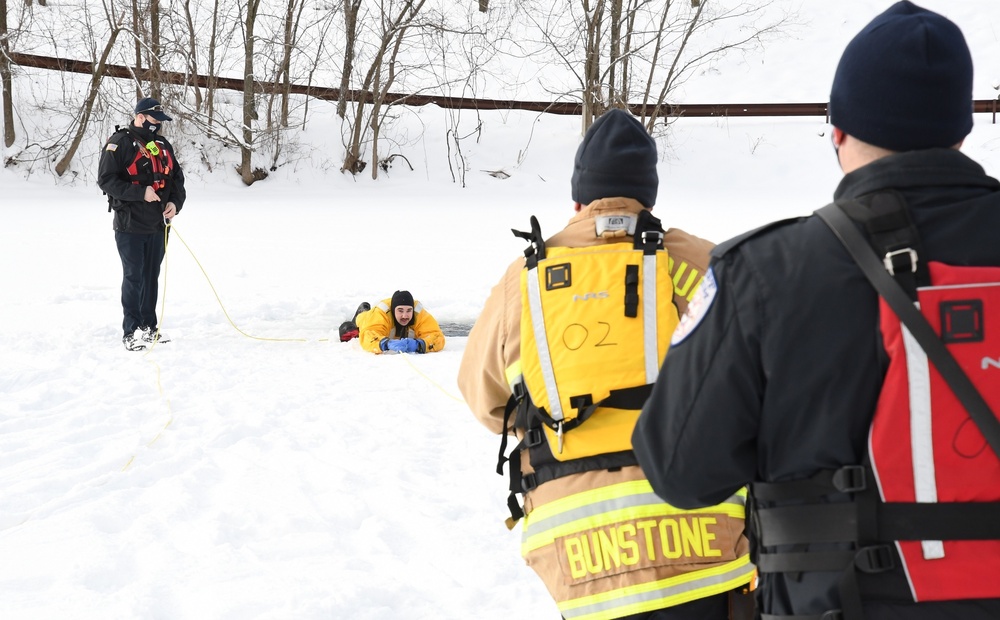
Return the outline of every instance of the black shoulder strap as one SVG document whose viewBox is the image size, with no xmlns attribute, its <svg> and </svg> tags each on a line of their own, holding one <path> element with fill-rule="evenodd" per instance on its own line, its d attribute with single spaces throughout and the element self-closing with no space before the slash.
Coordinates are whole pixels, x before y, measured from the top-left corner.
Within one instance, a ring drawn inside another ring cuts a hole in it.
<svg viewBox="0 0 1000 620">
<path fill-rule="evenodd" d="M 833 203 L 815 212 L 833 231 L 879 294 L 888 304 L 921 346 L 984 436 L 994 453 L 1000 458 L 1000 423 L 979 392 L 903 289 L 893 278 L 871 250 L 866 240 L 839 204 Z"/>
<path fill-rule="evenodd" d="M 638 213 L 634 235 L 634 248 L 638 250 L 643 250 L 644 254 L 650 255 L 654 254 L 658 250 L 663 250 L 663 245 L 664 231 L 660 220 L 652 215 L 651 211 L 647 209 L 643 209 Z"/>
<path fill-rule="evenodd" d="M 878 257 L 882 258 L 885 268 L 914 302 L 917 298 L 917 288 L 931 284 L 927 261 L 917 260 L 923 253 L 921 239 L 904 197 L 898 192 L 889 190 L 877 192 L 853 201 L 838 203 L 850 219 L 864 227 L 868 243 Z"/>
</svg>

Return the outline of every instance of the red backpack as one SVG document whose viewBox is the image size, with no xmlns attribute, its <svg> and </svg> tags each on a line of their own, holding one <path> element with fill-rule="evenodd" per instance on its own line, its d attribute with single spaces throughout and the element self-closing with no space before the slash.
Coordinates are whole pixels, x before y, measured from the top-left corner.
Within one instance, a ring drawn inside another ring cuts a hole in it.
<svg viewBox="0 0 1000 620">
<path fill-rule="evenodd" d="M 886 573 L 901 564 L 911 598 L 916 602 L 1000 598 L 1000 424 L 994 411 L 1000 411 L 1000 267 L 956 267 L 922 260 L 920 238 L 901 194 L 886 192 L 821 208 L 816 214 L 832 229 L 878 293 L 883 344 L 890 360 L 870 429 L 867 453 L 862 463 L 819 472 L 805 480 L 752 484 L 754 538 L 761 550 L 755 561 L 761 574 L 841 571 L 838 588 L 842 610 L 830 610 L 822 616 L 852 620 L 863 617 L 859 575 Z M 899 596 L 892 581 L 871 580 L 865 592 Z M 801 546 L 832 542 L 836 548 L 819 551 Z"/>
</svg>

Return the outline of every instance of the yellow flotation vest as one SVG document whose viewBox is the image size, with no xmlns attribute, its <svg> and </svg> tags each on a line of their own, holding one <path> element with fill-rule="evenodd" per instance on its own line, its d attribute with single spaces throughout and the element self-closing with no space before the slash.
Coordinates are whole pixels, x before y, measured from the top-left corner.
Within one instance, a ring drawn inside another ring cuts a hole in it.
<svg viewBox="0 0 1000 620">
<path fill-rule="evenodd" d="M 622 242 L 580 248 L 546 247 L 536 218 L 531 217 L 532 232 L 512 232 L 530 242 L 521 279 L 522 310 L 520 360 L 506 370 L 513 395 L 506 415 L 517 409 L 514 425 L 525 436 L 508 461 L 501 450 L 498 472 L 507 461 L 511 470 L 511 498 L 507 501 L 512 513 L 509 527 L 523 515 L 513 494 L 526 492 L 547 481 L 574 473 L 636 464 L 630 439 L 638 416 L 657 376 L 673 331 L 679 321 L 660 222 L 645 209 L 636 216 L 610 216 L 620 220 Z M 519 453 L 526 448 L 533 472 L 521 476 Z"/>
</svg>

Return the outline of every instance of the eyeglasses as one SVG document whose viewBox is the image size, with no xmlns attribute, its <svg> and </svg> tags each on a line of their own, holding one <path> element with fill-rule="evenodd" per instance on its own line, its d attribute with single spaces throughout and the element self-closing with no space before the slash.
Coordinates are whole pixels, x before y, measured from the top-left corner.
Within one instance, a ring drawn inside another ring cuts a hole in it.
<svg viewBox="0 0 1000 620">
<path fill-rule="evenodd" d="M 160 112 L 164 111 L 164 107 L 161 105 L 156 105 L 149 108 L 136 112 L 140 114 L 153 111 L 160 111 Z"/>
</svg>

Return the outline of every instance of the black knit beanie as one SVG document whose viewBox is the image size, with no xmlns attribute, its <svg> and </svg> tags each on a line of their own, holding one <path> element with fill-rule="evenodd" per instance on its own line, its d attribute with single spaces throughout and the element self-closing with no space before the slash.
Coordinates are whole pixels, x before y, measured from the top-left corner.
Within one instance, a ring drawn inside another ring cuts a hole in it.
<svg viewBox="0 0 1000 620">
<path fill-rule="evenodd" d="M 404 306 L 414 306 L 414 301 L 413 297 L 409 291 L 402 290 L 398 290 L 393 293 L 391 300 L 390 309 L 393 316 L 396 307 L 401 305 Z"/>
<path fill-rule="evenodd" d="M 830 120 L 834 126 L 863 141 L 887 149 L 898 152 L 938 147 L 950 147 L 961 141 L 972 130 L 972 88 L 973 70 L 970 52 L 960 29 L 947 18 L 902 0 L 878 16 L 856 35 L 844 51 L 835 74 L 830 97 Z"/>
<path fill-rule="evenodd" d="M 401 290 L 397 290 L 392 294 L 390 305 L 390 313 L 392 322 L 395 327 L 396 336 L 405 337 L 406 326 L 399 325 L 396 319 L 395 310 L 397 306 L 414 306 L 414 301 L 413 297 L 409 291 Z"/>
<path fill-rule="evenodd" d="M 598 118 L 588 130 L 576 153 L 571 183 L 573 200 L 584 205 L 601 198 L 616 197 L 627 197 L 635 199 L 648 208 L 652 208 L 656 201 L 658 185 L 656 166 L 658 157 L 656 143 L 640 122 L 630 114 L 620 109 L 613 108 Z"/>
</svg>

